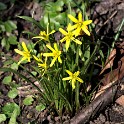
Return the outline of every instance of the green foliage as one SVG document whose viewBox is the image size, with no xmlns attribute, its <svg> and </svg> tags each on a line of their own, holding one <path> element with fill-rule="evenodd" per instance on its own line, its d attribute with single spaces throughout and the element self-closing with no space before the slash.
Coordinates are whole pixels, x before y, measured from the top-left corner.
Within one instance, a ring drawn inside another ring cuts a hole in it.
<svg viewBox="0 0 124 124">
<path fill-rule="evenodd" d="M 6 115 L 4 114 L 0 114 L 0 123 L 4 122 L 6 119 Z"/>
<path fill-rule="evenodd" d="M 16 109 L 15 108 L 12 114 L 10 119 L 9 124 L 17 124 L 16 119 L 16 118 L 18 115 L 18 110 Z"/>
<path fill-rule="evenodd" d="M 23 104 L 26 105 L 31 105 L 34 100 L 30 95 L 29 97 L 28 97 L 23 100 Z"/>
<path fill-rule="evenodd" d="M 6 121 L 6 118 L 10 118 L 9 123 L 7 124 L 17 124 L 16 119 L 18 115 L 19 117 L 20 111 L 20 107 L 15 103 L 8 103 L 2 107 L 2 112 L 5 114 L 0 114 L 0 123 Z"/>
<path fill-rule="evenodd" d="M 14 98 L 18 95 L 18 90 L 15 88 L 11 88 L 13 89 L 8 92 L 8 97 L 13 99 Z"/>
<path fill-rule="evenodd" d="M 80 76 L 84 81 L 86 84 L 86 81 L 90 82 L 91 78 L 88 79 L 89 76 L 88 71 L 89 67 L 92 66 L 96 57 L 96 52 L 97 52 L 99 48 L 99 44 L 96 43 L 94 46 L 94 49 L 92 53 L 90 48 L 91 42 L 88 36 L 83 37 L 75 37 L 75 39 L 79 39 L 82 44 L 81 46 L 72 42 L 71 43 L 69 48 L 66 52 L 65 46 L 59 42 L 58 41 L 57 44 L 62 53 L 61 56 L 62 60 L 62 64 L 57 62 L 56 61 L 52 67 L 50 67 L 51 60 L 52 58 L 47 57 L 40 55 L 41 51 L 43 52 L 41 53 L 50 53 L 50 50 L 53 52 L 53 54 L 55 53 L 51 49 L 53 49 L 53 43 L 55 43 L 56 41 L 54 36 L 50 34 L 49 33 L 54 30 L 52 29 L 58 30 L 61 26 L 65 27 L 70 21 L 72 25 L 73 23 L 68 19 L 67 15 L 71 13 L 72 13 L 73 16 L 77 16 L 76 15 L 71 9 L 72 4 L 75 4 L 71 0 L 67 2 L 67 1 L 62 0 L 58 0 L 55 2 L 48 2 L 47 4 L 45 0 L 43 5 L 41 6 L 44 7 L 44 15 L 42 19 L 38 22 L 33 19 L 33 18 L 25 16 L 19 16 L 19 18 L 23 19 L 30 22 L 41 30 L 40 34 L 44 33 L 42 37 L 49 37 L 50 41 L 49 44 L 52 48 L 46 47 L 46 41 L 42 42 L 43 40 L 44 39 L 38 41 L 33 45 L 27 46 L 28 51 L 23 51 L 24 48 L 19 51 L 23 53 L 24 53 L 23 59 L 24 57 L 28 59 L 30 57 L 31 60 L 34 59 L 34 56 L 38 57 L 38 61 L 37 59 L 33 60 L 37 63 L 34 64 L 39 64 L 43 65 L 41 67 L 33 65 L 32 67 L 34 72 L 33 73 L 29 71 L 24 67 L 20 65 L 26 72 L 38 82 L 40 86 L 38 87 L 30 80 L 23 75 L 12 69 L 10 69 L 4 68 L 0 70 L 9 71 L 18 74 L 18 75 L 26 80 L 26 81 L 31 83 L 39 92 L 41 97 L 38 106 L 36 106 L 36 110 L 41 111 L 52 105 L 54 109 L 58 114 L 58 115 L 62 116 L 63 112 L 64 109 L 67 113 L 71 114 L 76 110 L 77 112 L 80 107 L 80 102 L 79 98 L 83 100 L 83 96 L 82 98 L 79 93 L 82 92 L 82 94 L 86 95 L 84 90 L 84 92 L 80 90 L 80 86 L 83 86 L 85 90 L 86 89 L 85 85 L 75 82 L 76 88 L 72 90 L 72 85 L 71 81 L 64 81 L 62 80 L 63 78 L 68 76 L 65 70 L 69 70 L 73 73 L 74 72 L 80 71 Z M 23 104 L 26 105 L 31 105 L 34 100 L 30 95 L 23 100 Z M 16 89 L 12 89 L 9 93 L 8 97 L 15 98 L 17 94 Z M 39 51 L 35 49 L 35 45 L 39 45 Z M 50 31 L 46 33 L 45 33 L 48 29 L 46 31 L 46 27 L 48 27 Z M 83 16 L 84 14 L 85 19 L 88 18 L 84 11 Z M 31 55 L 27 56 L 25 54 L 30 52 Z M 90 74 L 92 74 L 94 69 L 90 70 Z M 33 32 L 28 32 L 29 35 L 30 33 L 33 37 Z M 77 1 L 79 5 L 81 1 Z M 85 99 L 83 102 L 86 103 Z M 83 5 L 84 9 L 85 11 L 85 5 L 84 7 Z M 64 11 L 64 7 L 66 8 Z M 77 5 L 73 6 L 76 7 Z M 43 68 L 46 67 L 47 65 L 47 68 Z M 38 77 L 35 76 L 38 75 Z M 44 65 L 47 64 L 46 66 Z"/>
<path fill-rule="evenodd" d="M 4 80 L 3 78 L 2 83 L 9 85 L 10 84 L 12 80 L 12 76 L 11 75 L 9 76 L 4 77 Z"/>
<path fill-rule="evenodd" d="M 78 111 L 82 104 L 86 104 L 90 102 L 91 95 L 92 94 L 88 95 L 87 90 L 87 82 L 92 82 L 93 76 L 98 74 L 98 72 L 94 66 L 100 56 L 100 59 L 103 66 L 105 61 L 105 57 L 100 47 L 101 43 L 99 40 L 93 41 L 94 34 L 87 36 L 87 30 L 92 33 L 93 28 L 93 24 L 88 26 L 83 24 L 85 29 L 85 31 L 82 29 L 77 36 L 72 37 L 69 46 L 68 50 L 66 49 L 67 43 L 63 43 L 62 39 L 56 40 L 57 35 L 48 34 L 55 29 L 57 32 L 59 28 L 64 27 L 64 28 L 60 30 L 64 30 L 63 33 L 59 30 L 62 34 L 61 34 L 60 38 L 63 38 L 66 33 L 71 33 L 65 37 L 66 42 L 70 41 L 68 39 L 73 35 L 71 27 L 68 31 L 65 29 L 69 23 L 74 26 L 73 21 L 69 19 L 67 15 L 70 14 L 75 17 L 78 18 L 76 15 L 80 10 L 83 16 L 82 21 L 89 20 L 86 11 L 87 8 L 90 3 L 89 1 L 75 0 L 58 0 L 55 2 L 48 2 L 47 4 L 45 0 L 42 4 L 44 14 L 42 19 L 38 22 L 31 17 L 23 16 L 18 16 L 18 17 L 27 21 L 31 22 L 33 26 L 37 27 L 41 30 L 40 35 L 36 34 L 40 37 L 35 43 L 30 42 L 24 50 L 24 43 L 21 48 L 18 44 L 18 49 L 23 58 L 28 60 L 30 58 L 31 62 L 33 59 L 33 65 L 31 65 L 32 71 L 25 68 L 25 66 L 19 65 L 26 72 L 30 75 L 30 77 L 34 79 L 38 82 L 38 86 L 34 84 L 34 82 L 18 71 L 18 67 L 17 63 L 13 63 L 13 61 L 6 61 L 4 64 L 4 68 L 0 68 L 1 71 L 9 72 L 17 74 L 17 75 L 33 85 L 37 89 L 39 93 L 36 97 L 35 93 L 32 99 L 32 96 L 27 96 L 23 101 L 23 105 L 32 105 L 34 96 L 39 102 L 35 109 L 38 111 L 42 111 L 45 109 L 49 108 L 59 115 L 62 116 L 63 113 L 70 114 L 71 117 L 74 111 Z M 16 117 L 19 115 L 18 110 L 20 113 L 20 108 L 17 107 L 17 105 L 11 103 L 11 104 L 3 106 L 2 110 L 5 115 L 10 118 L 9 124 L 16 124 Z M 10 85 L 12 81 L 12 75 L 9 75 L 2 80 L 3 83 L 8 85 L 12 88 L 8 93 L 8 97 L 14 99 L 18 94 L 17 90 L 17 86 Z M 12 32 L 17 27 L 9 21 L 5 23 L 1 23 L 0 27 L 2 32 Z M 16 37 L 12 35 L 7 38 L 2 38 L 2 46 L 7 46 L 7 50 L 10 47 L 5 44 L 14 45 L 16 44 Z M 59 54 L 57 53 L 61 53 L 59 57 L 62 59 L 62 64 L 59 60 L 59 58 L 53 57 Z M 32 32 L 25 32 L 33 36 L 37 35 Z M 50 39 L 49 42 L 44 40 L 46 37 Z M 55 60 L 53 65 L 50 67 L 52 60 Z M 77 41 L 72 42 L 76 39 L 80 40 L 78 45 Z M 57 43 L 58 48 L 56 48 L 54 43 Z M 66 73 L 68 69 L 71 72 Z M 9 64 L 11 68 L 7 68 Z M 50 31 L 46 33 L 49 28 Z M 75 10 L 76 14 L 72 11 Z M 69 80 L 63 80 L 64 78 Z M 36 44 L 38 46 L 35 48 Z M 80 72 L 80 75 L 77 73 Z M 45 53 L 47 56 L 46 58 Z M 77 33 L 77 31 L 74 32 Z"/>
<path fill-rule="evenodd" d="M 16 28 L 17 30 L 17 27 L 15 23 L 13 21 L 9 20 L 4 22 L 0 21 L 0 33 L 4 35 L 1 36 L 3 37 L 0 37 L 2 47 L 5 47 L 7 51 L 8 50 L 9 50 L 11 45 L 17 45 L 17 37 L 16 36 L 12 34 L 12 30 L 13 32 Z M 3 34 L 5 34 L 6 32 L 6 35 Z"/>
<path fill-rule="evenodd" d="M 40 104 L 36 106 L 36 110 L 39 111 L 43 111 L 46 107 L 46 106 L 40 103 Z"/>
<path fill-rule="evenodd" d="M 20 107 L 15 103 L 8 103 L 2 107 L 2 111 L 6 116 L 10 118 L 13 114 L 14 111 L 16 111 L 16 115 L 19 116 L 20 112 Z"/>
<path fill-rule="evenodd" d="M 7 7 L 4 3 L 0 2 L 0 11 L 3 10 L 5 10 Z"/>
</svg>

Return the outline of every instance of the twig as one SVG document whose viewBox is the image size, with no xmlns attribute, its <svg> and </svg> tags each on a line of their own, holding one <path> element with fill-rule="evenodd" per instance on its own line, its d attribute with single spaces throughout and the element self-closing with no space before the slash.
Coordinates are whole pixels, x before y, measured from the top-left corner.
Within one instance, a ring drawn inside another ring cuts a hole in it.
<svg viewBox="0 0 124 124">
<path fill-rule="evenodd" d="M 113 18 L 117 12 L 118 11 L 114 11 L 113 13 L 104 23 L 96 32 L 97 34 L 99 32 L 101 28 L 109 22 L 109 20 Z"/>
</svg>

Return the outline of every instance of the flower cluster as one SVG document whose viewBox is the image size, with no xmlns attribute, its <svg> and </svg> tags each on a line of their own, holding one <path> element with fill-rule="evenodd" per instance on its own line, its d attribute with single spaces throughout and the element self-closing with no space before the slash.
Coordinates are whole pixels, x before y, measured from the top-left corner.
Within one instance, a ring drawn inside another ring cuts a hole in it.
<svg viewBox="0 0 124 124">
<path fill-rule="evenodd" d="M 42 53 L 41 57 L 42 56 L 45 57 L 45 62 L 40 58 L 34 55 L 31 55 L 31 53 L 26 46 L 26 45 L 23 41 L 22 43 L 23 51 L 21 51 L 17 49 L 15 49 L 15 52 L 23 56 L 23 57 L 18 63 L 19 65 L 22 61 L 27 60 L 28 60 L 29 63 L 30 61 L 31 60 L 29 59 L 34 58 L 35 61 L 37 61 L 38 65 L 39 68 L 43 68 L 45 71 L 49 68 L 53 66 L 56 62 L 57 60 L 61 65 L 62 61 L 61 57 L 62 55 L 62 50 L 60 50 L 58 44 L 56 43 L 53 44 L 53 47 L 49 44 L 46 44 L 46 46 L 51 52 L 46 53 Z M 72 41 L 79 45 L 83 44 L 82 43 L 78 38 L 77 36 L 81 35 L 81 32 L 83 32 L 87 35 L 90 36 L 90 31 L 89 33 L 87 24 L 88 26 L 91 22 L 92 24 L 92 20 L 83 21 L 81 12 L 79 12 L 78 17 L 78 19 L 69 14 L 68 17 L 74 24 L 75 25 L 71 25 L 70 22 L 67 27 L 67 30 L 65 30 L 61 28 L 59 28 L 59 30 L 62 34 L 64 36 L 60 41 L 60 43 L 66 42 L 65 45 L 66 52 L 68 52 L 70 45 Z M 75 85 L 76 81 L 79 81 L 81 84 L 83 81 L 82 79 L 78 77 L 80 72 L 79 71 L 72 73 L 71 71 L 67 70 L 66 71 L 69 75 L 69 77 L 66 77 L 62 79 L 63 81 L 68 80 L 70 80 L 72 85 L 72 89 L 75 89 Z M 54 31 L 56 30 L 52 30 L 49 34 L 49 23 L 47 26 L 47 31 L 41 31 L 39 35 L 32 38 L 37 38 L 44 41 L 48 41 L 50 43 L 50 35 L 56 32 Z M 53 57 L 52 58 L 50 65 L 48 64 L 47 63 L 49 57 Z"/>
</svg>

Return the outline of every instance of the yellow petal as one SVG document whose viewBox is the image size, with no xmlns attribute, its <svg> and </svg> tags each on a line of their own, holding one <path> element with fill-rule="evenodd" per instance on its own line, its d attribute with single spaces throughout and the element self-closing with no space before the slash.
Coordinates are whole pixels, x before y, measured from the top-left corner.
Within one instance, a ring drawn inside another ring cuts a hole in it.
<svg viewBox="0 0 124 124">
<path fill-rule="evenodd" d="M 67 52 L 70 44 L 70 40 L 66 40 L 66 50 Z"/>
<path fill-rule="evenodd" d="M 42 64 L 38 63 L 38 66 L 43 67 L 45 68 L 46 66 L 46 64 Z"/>
<path fill-rule="evenodd" d="M 76 23 L 78 23 L 78 20 L 76 18 L 69 14 L 68 17 L 70 20 Z"/>
<path fill-rule="evenodd" d="M 33 54 L 34 59 L 39 62 L 41 62 L 41 59 L 40 59 L 34 55 Z"/>
<path fill-rule="evenodd" d="M 24 50 L 24 51 L 28 52 L 28 50 L 26 46 L 25 42 L 22 42 L 22 46 Z"/>
<path fill-rule="evenodd" d="M 31 39 L 33 39 L 37 38 L 42 39 L 46 39 L 42 36 L 36 36 Z"/>
<path fill-rule="evenodd" d="M 65 37 L 59 41 L 61 42 L 61 43 L 65 41 L 66 39 L 66 37 Z"/>
<path fill-rule="evenodd" d="M 27 59 L 24 57 L 18 62 L 18 65 L 23 61 Z"/>
<path fill-rule="evenodd" d="M 73 78 L 69 77 L 66 77 L 61 80 L 71 80 Z"/>
<path fill-rule="evenodd" d="M 78 24 L 74 24 L 76 25 L 72 25 L 70 28 L 70 30 L 72 30 L 78 27 Z"/>
<path fill-rule="evenodd" d="M 58 51 L 57 44 L 58 43 L 54 43 L 54 48 L 57 52 Z"/>
<path fill-rule="evenodd" d="M 77 29 L 72 32 L 75 34 L 75 36 L 79 36 L 80 35 L 81 27 L 78 27 Z"/>
<path fill-rule="evenodd" d="M 77 39 L 73 39 L 74 42 L 81 45 L 83 43 Z"/>
<path fill-rule="evenodd" d="M 50 65 L 51 68 L 55 62 L 57 58 L 58 57 L 54 57 L 52 60 L 51 64 Z"/>
<path fill-rule="evenodd" d="M 90 33 L 85 26 L 82 26 L 82 30 L 89 36 L 90 36 Z"/>
<path fill-rule="evenodd" d="M 55 33 L 55 30 L 52 30 L 48 35 Z"/>
<path fill-rule="evenodd" d="M 83 24 L 84 25 L 88 25 L 92 23 L 92 20 L 86 20 L 88 21 L 84 21 Z"/>
<path fill-rule="evenodd" d="M 61 64 L 62 62 L 61 57 L 59 55 L 58 60 Z"/>
<path fill-rule="evenodd" d="M 81 78 L 77 77 L 76 79 L 81 83 L 83 83 L 83 80 Z"/>
<path fill-rule="evenodd" d="M 78 76 L 80 72 L 78 71 L 73 74 L 77 76 Z"/>
<path fill-rule="evenodd" d="M 75 79 L 72 79 L 72 89 L 75 89 Z"/>
<path fill-rule="evenodd" d="M 54 54 L 52 53 L 43 53 L 43 56 L 47 56 L 46 57 L 50 56 L 54 56 Z"/>
<path fill-rule="evenodd" d="M 52 52 L 56 52 L 55 51 L 50 45 L 46 45 L 47 49 L 48 47 Z"/>
<path fill-rule="evenodd" d="M 69 23 L 67 27 L 67 31 L 71 31 L 72 29 L 72 27 L 70 23 Z"/>
<path fill-rule="evenodd" d="M 23 52 L 17 49 L 14 49 L 16 53 L 17 53 L 23 56 L 24 55 Z"/>
<path fill-rule="evenodd" d="M 61 28 L 59 28 L 59 30 L 63 35 L 67 35 L 68 33 L 64 30 Z"/>
<path fill-rule="evenodd" d="M 71 77 L 73 74 L 71 71 L 67 70 L 66 71 Z"/>
<path fill-rule="evenodd" d="M 78 17 L 79 22 L 82 22 L 82 16 L 81 12 L 79 12 Z"/>
<path fill-rule="evenodd" d="M 30 62 L 30 57 L 26 58 L 28 59 L 28 62 Z"/>
</svg>

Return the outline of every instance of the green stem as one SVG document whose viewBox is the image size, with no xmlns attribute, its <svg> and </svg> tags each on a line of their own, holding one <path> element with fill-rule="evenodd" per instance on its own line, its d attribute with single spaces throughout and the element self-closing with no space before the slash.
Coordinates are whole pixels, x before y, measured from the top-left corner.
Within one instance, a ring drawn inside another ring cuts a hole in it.
<svg viewBox="0 0 124 124">
<path fill-rule="evenodd" d="M 79 99 L 79 84 L 80 83 L 76 82 L 75 95 L 76 107 L 76 112 L 78 110 L 80 106 Z"/>
<path fill-rule="evenodd" d="M 80 46 L 78 44 L 76 52 L 76 57 L 75 62 L 76 66 L 78 66 L 79 58 L 79 50 Z"/>
<path fill-rule="evenodd" d="M 118 39 L 122 28 L 124 24 L 124 17 L 120 25 L 119 26 L 117 33 L 114 38 L 114 42 L 112 44 L 112 48 L 113 50 L 114 46 L 115 43 Z"/>
</svg>

